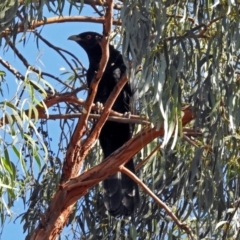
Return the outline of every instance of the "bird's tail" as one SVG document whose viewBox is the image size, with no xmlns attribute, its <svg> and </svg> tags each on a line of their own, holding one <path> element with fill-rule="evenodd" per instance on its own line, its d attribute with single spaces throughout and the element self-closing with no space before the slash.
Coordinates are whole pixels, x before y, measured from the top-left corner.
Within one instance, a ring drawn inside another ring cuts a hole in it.
<svg viewBox="0 0 240 240">
<path fill-rule="evenodd" d="M 104 202 L 105 206 L 110 214 L 111 215 L 115 217 L 117 217 L 122 215 L 127 216 L 131 215 L 137 207 L 139 203 L 139 193 L 137 184 L 130 178 L 126 175 L 121 173 L 122 172 L 117 172 L 116 174 L 112 175 L 107 179 L 103 181 L 104 195 Z M 133 160 L 132 159 L 125 165 L 130 171 L 135 172 L 134 167 Z"/>
</svg>

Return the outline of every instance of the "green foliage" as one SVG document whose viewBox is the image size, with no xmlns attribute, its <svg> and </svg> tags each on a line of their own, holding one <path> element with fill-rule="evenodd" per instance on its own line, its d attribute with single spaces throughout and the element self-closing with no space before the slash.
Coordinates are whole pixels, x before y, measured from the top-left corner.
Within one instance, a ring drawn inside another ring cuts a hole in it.
<svg viewBox="0 0 240 240">
<path fill-rule="evenodd" d="M 148 157 L 157 146 L 161 146 L 151 156 L 144 166 L 139 169 L 137 175 L 172 211 L 179 219 L 190 226 L 196 239 L 239 239 L 239 204 L 240 164 L 239 160 L 240 136 L 240 105 L 239 50 L 240 44 L 239 27 L 240 23 L 239 12 L 239 4 L 232 1 L 175 1 L 132 0 L 119 3 L 122 9 L 116 8 L 113 16 L 122 20 L 122 26 L 114 28 L 114 42 L 121 46 L 125 62 L 132 61 L 131 79 L 138 95 L 137 105 L 139 113 L 147 116 L 156 127 L 164 126 L 164 136 L 155 140 L 145 147 L 135 156 L 136 164 Z M 1 128 L 0 171 L 1 221 L 4 223 L 16 198 L 20 196 L 27 210 L 21 216 L 24 231 L 30 235 L 39 222 L 39 211 L 45 211 L 58 184 L 65 152 L 73 132 L 76 121 L 63 119 L 55 122 L 59 125 L 58 149 L 51 149 L 47 120 L 40 121 L 36 105 L 44 106 L 42 99 L 52 94 L 83 87 L 85 82 L 85 69 L 78 60 L 81 56 L 76 56 L 56 47 L 55 42 L 50 48 L 71 57 L 72 62 L 66 61 L 66 70 L 60 79 L 54 78 L 60 84 L 54 90 L 49 81 L 29 66 L 23 82 L 19 84 L 14 99 L 0 102 L 1 116 L 8 122 Z M 103 205 L 102 187 L 98 185 L 89 191 L 77 204 L 68 222 L 68 226 L 72 231 L 63 237 L 77 239 L 187 239 L 186 233 L 176 225 L 166 212 L 157 205 L 145 192 L 141 192 L 141 205 L 135 217 L 123 219 L 114 219 L 109 217 Z M 0 6 L 1 31 L 11 27 L 12 40 L 16 39 L 17 29 L 14 19 L 17 10 L 26 17 L 23 20 L 25 35 L 30 21 L 44 19 L 46 10 L 60 17 L 67 8 L 70 15 L 73 9 L 82 10 L 84 1 L 74 1 L 69 5 L 64 1 L 22 1 L 21 6 L 16 9 L 16 1 L 4 1 Z M 86 158 L 84 169 L 100 164 L 102 160 L 100 147 L 97 143 Z M 184 130 L 181 125 L 182 109 L 186 105 L 191 105 L 196 118 Z M 62 114 L 79 113 L 82 109 L 66 103 L 51 108 L 51 113 L 57 111 Z M 6 82 L 5 72 L 0 71 L 1 88 Z M 105 6 L 97 6 L 98 14 Z M 141 63 L 142 71 L 135 75 Z M 41 32 L 37 41 L 43 41 Z M 137 131 L 141 130 L 141 126 L 136 126 Z M 23 111 L 29 109 L 28 115 Z M 38 170 L 36 175 L 34 163 Z M 4 97 L 6 92 L 0 91 Z"/>
<path fill-rule="evenodd" d="M 1 217 L 2 225 L 5 221 L 7 216 L 11 216 L 11 208 L 14 202 L 20 195 L 20 188 L 27 188 L 27 186 L 21 183 L 24 178 L 28 178 L 31 173 L 33 166 L 26 161 L 28 155 L 34 159 L 40 171 L 42 168 L 42 160 L 46 160 L 48 157 L 48 150 L 43 139 L 35 125 L 38 120 L 38 112 L 36 108 L 37 105 L 41 104 L 42 100 L 42 96 L 46 96 L 46 92 L 41 85 L 46 86 L 46 82 L 44 81 L 35 82 L 27 78 L 28 72 L 24 83 L 19 82 L 18 88 L 15 94 L 11 100 L 0 102 L 1 118 L 1 126 L 2 124 L 0 139 L 1 144 L 0 153 L 0 173 L 1 177 L 0 190 L 2 200 L 0 203 L 2 217 Z M 42 94 L 39 93 L 34 89 L 32 84 L 40 90 L 42 90 Z M 23 97 L 22 94 L 23 91 L 28 94 Z M 25 109 L 29 109 L 28 115 L 26 114 Z M 45 156 L 41 157 L 41 151 Z"/>
<path fill-rule="evenodd" d="M 1 1 L 0 4 L 0 32 L 2 31 L 11 24 L 14 20 L 14 18 L 17 12 L 18 8 L 18 1 L 16 0 L 9 0 L 5 1 Z"/>
</svg>

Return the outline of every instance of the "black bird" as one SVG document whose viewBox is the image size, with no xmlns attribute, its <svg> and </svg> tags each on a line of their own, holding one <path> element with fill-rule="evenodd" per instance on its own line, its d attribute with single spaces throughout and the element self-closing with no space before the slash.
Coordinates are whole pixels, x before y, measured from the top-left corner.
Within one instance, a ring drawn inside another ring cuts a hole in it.
<svg viewBox="0 0 240 240">
<path fill-rule="evenodd" d="M 122 216 L 120 215 L 128 216 L 133 213 L 139 201 L 139 193 L 137 184 L 130 178 L 126 175 L 119 172 L 103 181 L 104 195 L 104 203 L 107 209 L 112 216 Z M 120 79 L 126 72 L 126 67 L 123 61 L 121 53 L 111 45 L 109 45 L 110 56 L 105 71 L 99 84 L 97 93 L 94 101 L 95 103 L 99 102 L 104 104 Z M 99 139 L 105 158 L 107 157 L 129 140 L 132 136 L 132 126 L 128 124 L 107 121 L 102 128 Z M 87 53 L 89 60 L 89 68 L 87 71 L 87 82 L 89 87 L 98 69 L 102 54 L 101 47 L 99 43 L 103 36 L 94 32 L 85 32 L 78 35 L 71 36 L 67 39 L 76 41 Z M 133 95 L 129 82 L 123 88 L 115 102 L 112 109 L 118 112 L 123 113 L 129 112 L 130 108 L 130 99 Z M 132 158 L 125 166 L 135 174 L 135 170 L 133 160 Z"/>
</svg>

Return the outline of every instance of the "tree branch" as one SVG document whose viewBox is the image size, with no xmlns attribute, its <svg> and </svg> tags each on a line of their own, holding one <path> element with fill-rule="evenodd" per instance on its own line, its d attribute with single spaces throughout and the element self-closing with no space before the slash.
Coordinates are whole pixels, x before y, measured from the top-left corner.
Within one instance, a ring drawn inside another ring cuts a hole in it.
<svg viewBox="0 0 240 240">
<path fill-rule="evenodd" d="M 18 57 L 22 62 L 27 69 L 29 69 L 29 68 L 34 72 L 38 74 L 41 74 L 42 77 L 44 75 L 50 77 L 54 79 L 65 86 L 71 89 L 73 88 L 69 85 L 60 80 L 59 78 L 54 76 L 54 75 L 44 72 L 41 71 L 30 65 L 26 58 L 21 54 L 12 42 L 8 39 L 6 39 L 6 40 L 8 44 L 11 48 L 13 51 Z"/>
<path fill-rule="evenodd" d="M 0 57 L 0 63 L 8 70 L 14 75 L 15 75 L 17 79 L 21 79 L 23 82 L 25 79 L 25 77 L 16 69 L 9 63 Z"/>
<path fill-rule="evenodd" d="M 141 132 L 135 136 L 120 148 L 105 159 L 105 161 L 83 173 L 79 176 L 71 179 L 68 182 L 61 184 L 51 203 L 49 208 L 45 215 L 46 222 L 43 223 L 42 227 L 46 227 L 50 225 L 55 223 L 57 216 L 63 216 L 65 211 L 68 207 L 73 205 L 78 199 L 85 195 L 89 188 L 94 186 L 111 175 L 115 172 L 119 171 L 119 167 L 123 165 L 137 153 L 141 150 L 141 148 L 156 138 L 163 136 L 164 132 L 163 126 L 158 131 L 154 128 L 149 128 Z M 190 122 L 193 118 L 192 112 L 190 108 L 184 110 L 184 115 L 182 120 L 182 124 L 185 125 Z M 31 239 L 40 239 L 40 238 L 33 238 Z M 114 159 L 114 166 L 112 163 Z M 47 238 L 41 238 L 42 240 Z M 39 228 L 41 229 L 41 225 Z"/>
<path fill-rule="evenodd" d="M 182 223 L 172 211 L 172 210 L 151 191 L 139 178 L 125 167 L 122 164 L 120 167 L 119 165 L 119 170 L 127 175 L 132 179 L 140 186 L 141 186 L 144 191 L 150 196 L 151 196 L 156 203 L 162 208 L 166 211 L 167 215 L 169 215 L 172 219 L 177 225 L 180 228 L 186 231 L 186 232 L 192 240 L 196 238 L 193 237 L 193 234 L 191 229 L 186 223 Z"/>
<path fill-rule="evenodd" d="M 48 209 L 44 215 L 44 221 L 41 222 L 37 228 L 31 238 L 32 240 L 45 239 L 55 239 L 59 234 L 62 228 L 67 221 L 66 216 L 67 213 L 70 214 L 72 208 L 77 200 L 86 194 L 89 188 L 90 188 L 97 184 L 111 175 L 115 172 L 119 171 L 119 166 L 123 165 L 137 153 L 141 150 L 141 148 L 150 142 L 154 139 L 158 137 L 163 136 L 164 132 L 163 126 L 158 131 L 154 128 L 149 128 L 139 133 L 133 138 L 131 139 L 119 149 L 106 158 L 106 160 L 98 165 L 90 169 L 79 176 L 69 180 L 61 185 L 54 196 L 52 201 Z M 194 118 L 192 112 L 190 108 L 186 108 L 184 111 L 184 115 L 182 121 L 183 126 L 190 122 Z M 112 162 L 114 158 L 114 166 Z"/>
<path fill-rule="evenodd" d="M 133 115 L 132 115 L 129 117 L 124 117 L 124 114 L 122 114 L 122 117 L 116 116 L 114 111 L 110 110 L 109 115 L 106 120 L 109 121 L 122 123 L 131 124 L 138 124 L 147 125 L 151 124 L 151 122 L 146 120 L 143 120 L 141 116 Z M 57 120 L 58 119 L 68 119 L 79 118 L 84 114 L 82 113 L 74 113 L 70 114 L 51 114 L 47 115 L 47 114 L 41 116 L 41 119 Z M 96 119 L 100 119 L 102 115 L 103 114 L 91 114 L 90 112 L 89 117 L 89 118 Z M 0 122 L 1 123 L 1 119 Z M 1 127 L 1 124 L 0 125 Z"/>
<path fill-rule="evenodd" d="M 83 99 L 77 98 L 75 94 L 82 88 L 78 88 L 80 89 L 75 89 L 74 91 L 65 93 L 63 94 L 56 94 L 49 97 L 44 100 L 44 104 L 45 104 L 47 108 L 49 108 L 56 104 L 58 104 L 62 102 L 75 104 L 78 106 L 83 106 L 85 105 L 85 101 Z M 110 121 L 126 123 L 131 123 L 142 124 L 147 125 L 151 123 L 149 119 L 145 118 L 142 116 L 135 115 L 131 115 L 128 117 L 125 116 L 125 114 L 119 113 L 113 110 L 109 110 L 109 117 L 105 119 L 107 119 Z M 35 106 L 35 107 L 38 112 L 38 118 L 41 119 L 50 119 L 54 120 L 59 119 L 69 119 L 82 117 L 83 113 L 63 114 L 47 114 L 45 113 L 45 109 L 43 106 L 37 105 L 39 106 Z M 4 117 L 0 119 L 0 127 L 1 127 L 9 123 L 7 118 Z M 88 117 L 95 119 L 100 119 L 100 118 L 103 113 L 99 114 L 94 114 L 90 113 Z M 25 115 L 29 117 L 30 118 L 34 118 L 35 116 L 33 112 L 28 110 L 25 110 Z M 98 108 L 93 102 L 91 110 L 98 110 Z M 14 114 L 10 116 L 14 117 Z M 1 57 L 0 59 L 0 64 L 1 62 Z"/>
<path fill-rule="evenodd" d="M 67 151 L 66 156 L 63 167 L 62 172 L 61 182 L 64 183 L 70 179 L 77 176 L 80 168 L 84 159 L 88 152 L 92 144 L 91 141 L 88 141 L 89 145 L 81 146 L 80 141 L 81 137 L 84 135 L 87 123 L 88 118 L 90 114 L 92 104 L 94 100 L 97 91 L 98 85 L 100 81 L 108 61 L 109 55 L 109 38 L 112 25 L 112 14 L 113 0 L 108 0 L 107 2 L 106 13 L 104 21 L 104 36 L 101 42 L 102 52 L 102 56 L 96 76 L 92 82 L 90 89 L 90 94 L 86 101 L 84 108 L 84 113 L 78 122 L 70 141 Z M 56 239 L 65 225 L 77 199 L 70 204 L 63 206 L 64 201 L 66 197 L 71 197 L 71 193 L 64 191 L 57 191 L 48 209 L 45 214 L 46 218 L 42 218 L 47 220 L 39 224 L 39 225 L 30 238 L 33 240 L 41 239 Z"/>
<path fill-rule="evenodd" d="M 78 16 L 61 16 L 57 17 L 53 17 L 47 18 L 43 20 L 37 21 L 33 21 L 29 24 L 28 31 L 33 31 L 37 28 L 45 25 L 57 23 L 72 22 L 86 22 L 101 23 L 101 24 L 105 22 L 105 17 L 98 17 Z M 5 37 L 10 34 L 12 30 L 11 28 L 8 28 L 6 29 L 0 33 L 2 37 Z M 24 23 L 19 23 L 17 28 L 18 30 L 18 32 L 24 32 Z M 119 25 L 120 27 L 122 23 L 121 20 L 115 19 L 113 19 L 112 22 L 115 25 Z"/>
<path fill-rule="evenodd" d="M 104 23 L 104 28 L 103 32 L 107 33 L 103 37 L 100 43 L 102 50 L 102 55 L 98 71 L 95 76 L 91 84 L 89 91 L 89 95 L 85 103 L 84 108 L 84 114 L 80 119 L 75 129 L 72 137 L 70 141 L 69 147 L 66 155 L 66 159 L 63 166 L 63 172 L 61 182 L 64 182 L 70 178 L 76 176 L 85 157 L 96 139 L 90 138 L 85 142 L 84 146 L 80 146 L 80 140 L 84 135 L 86 128 L 92 105 L 96 95 L 99 83 L 105 70 L 108 61 L 109 55 L 109 43 L 110 39 L 109 39 L 112 23 L 112 2 L 113 1 L 109 0 L 109 6 L 106 10 L 105 21 L 110 23 Z M 76 168 L 76 164 L 78 165 Z"/>
<path fill-rule="evenodd" d="M 161 146 L 161 144 L 158 144 L 151 152 L 148 156 L 135 167 L 136 171 L 142 167 L 151 157 Z"/>
</svg>

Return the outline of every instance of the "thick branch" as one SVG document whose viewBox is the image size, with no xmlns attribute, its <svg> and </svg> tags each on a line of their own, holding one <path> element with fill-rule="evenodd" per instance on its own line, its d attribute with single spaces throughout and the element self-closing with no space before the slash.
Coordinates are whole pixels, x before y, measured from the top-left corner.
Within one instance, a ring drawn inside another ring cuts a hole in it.
<svg viewBox="0 0 240 240">
<path fill-rule="evenodd" d="M 63 168 L 63 172 L 61 182 L 64 182 L 77 175 L 84 159 L 93 144 L 95 140 L 92 139 L 87 141 L 84 146 L 80 146 L 80 140 L 84 135 L 86 128 L 92 105 L 96 95 L 99 83 L 105 70 L 109 57 L 109 37 L 111 29 L 112 24 L 112 10 L 110 10 L 112 6 L 112 2 L 110 1 L 109 7 L 106 12 L 106 22 L 110 22 L 108 25 L 109 28 L 106 31 L 104 26 L 104 31 L 109 32 L 109 35 L 105 35 L 100 43 L 102 50 L 102 55 L 98 71 L 93 80 L 90 87 L 89 92 L 89 96 L 86 101 L 84 107 L 84 114 L 80 119 L 75 129 L 68 148 Z"/>
<path fill-rule="evenodd" d="M 128 80 L 126 75 L 124 75 L 120 81 L 118 83 L 110 95 L 105 105 L 105 107 L 101 116 L 94 129 L 91 133 L 88 138 L 84 144 L 83 149 L 94 142 L 98 137 L 100 133 L 101 129 L 109 116 L 110 112 L 111 109 L 116 99 L 124 86 Z"/>
<path fill-rule="evenodd" d="M 61 182 L 64 183 L 71 178 L 75 177 L 79 172 L 81 165 L 91 146 L 91 140 L 88 145 L 83 148 L 80 144 L 80 140 L 84 133 L 86 128 L 87 122 L 91 109 L 92 104 L 96 94 L 99 83 L 108 61 L 109 55 L 109 38 L 112 25 L 113 4 L 113 0 L 108 0 L 107 3 L 105 19 L 104 24 L 104 36 L 101 42 L 102 52 L 102 57 L 100 62 L 98 71 L 90 87 L 90 94 L 88 98 L 84 107 L 84 114 L 80 119 L 76 127 L 67 150 L 66 159 L 64 163 L 62 175 Z M 70 204 L 64 204 L 64 200 L 69 197 L 71 198 L 71 194 L 65 191 L 59 190 L 55 195 L 47 211 L 44 215 L 45 222 L 40 223 L 38 227 L 35 231 L 31 238 L 36 240 L 39 239 L 56 239 L 59 235 L 62 229 L 65 225 L 76 201 L 74 201 Z"/>
<path fill-rule="evenodd" d="M 106 178 L 119 170 L 119 165 L 123 165 L 137 153 L 145 146 L 156 138 L 164 136 L 164 130 L 162 126 L 158 131 L 154 128 L 148 128 L 140 132 L 136 135 L 120 148 L 113 153 L 97 166 L 89 170 L 78 177 L 70 180 L 67 184 L 68 190 L 72 189 L 71 183 L 77 183 L 81 184 L 85 183 L 91 179 L 91 184 L 84 184 L 87 187 L 93 187 L 97 183 L 98 183 L 99 179 L 102 180 Z M 183 126 L 190 122 L 194 117 L 192 112 L 190 108 L 186 108 L 188 109 L 183 110 L 184 114 L 182 121 Z M 111 163 L 114 159 L 114 165 Z M 92 184 L 92 183 L 96 182 L 93 186 Z M 96 179 L 96 181 L 93 180 Z"/>
<path fill-rule="evenodd" d="M 156 138 L 163 136 L 164 132 L 163 127 L 158 130 L 154 128 L 148 128 L 131 139 L 119 149 L 112 154 L 103 162 L 77 177 L 72 179 L 65 183 L 60 186 L 53 199 L 47 211 L 44 216 L 45 221 L 41 223 L 35 233 L 31 239 L 56 239 L 52 236 L 56 236 L 60 231 L 64 224 L 63 219 L 65 219 L 66 211 L 70 209 L 74 205 L 76 201 L 87 193 L 88 189 L 92 187 L 97 184 L 111 175 L 115 172 L 119 171 L 119 167 L 123 165 L 137 153 L 141 150 L 141 148 Z M 185 113 L 182 120 L 182 124 L 185 125 L 190 122 L 194 118 L 190 109 L 185 109 L 184 112 Z M 53 226 L 55 226 L 55 231 L 57 232 L 52 233 Z M 112 163 L 114 159 L 114 166 Z"/>
<path fill-rule="evenodd" d="M 158 137 L 163 136 L 164 132 L 163 127 L 158 130 L 154 128 L 148 128 L 142 132 L 138 133 L 135 137 L 131 139 L 118 150 L 109 156 L 105 161 L 84 173 L 78 177 L 70 180 L 66 183 L 62 184 L 55 195 L 46 213 L 44 219 L 47 219 L 39 225 L 31 239 L 54 239 L 58 235 L 65 223 L 66 211 L 69 213 L 69 211 L 78 199 L 85 195 L 88 189 L 92 187 L 108 177 L 115 172 L 119 171 L 119 166 L 123 165 L 130 159 L 146 145 L 153 140 Z M 184 115 L 182 121 L 183 126 L 190 122 L 193 118 L 193 114 L 190 108 L 184 109 Z M 52 232 L 53 226 L 55 226 L 55 233 Z M 112 163 L 114 159 L 114 166 Z"/>
</svg>

